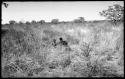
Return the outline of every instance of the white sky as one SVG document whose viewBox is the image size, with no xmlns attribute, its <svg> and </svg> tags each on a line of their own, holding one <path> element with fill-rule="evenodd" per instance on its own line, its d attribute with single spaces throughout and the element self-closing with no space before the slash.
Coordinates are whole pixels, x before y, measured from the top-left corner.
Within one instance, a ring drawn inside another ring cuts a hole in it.
<svg viewBox="0 0 125 79">
<path fill-rule="evenodd" d="M 10 19 L 11 20 L 14 20 L 18 22 L 22 20 L 29 21 L 35 20 L 38 21 L 43 19 L 44 20 L 47 22 L 49 22 L 53 19 L 58 18 L 60 22 L 61 21 L 71 21 L 78 18 L 79 17 L 85 17 L 85 20 L 101 20 L 105 19 L 105 18 L 99 15 L 99 12 L 103 10 L 108 8 L 108 6 L 110 6 L 114 4 L 119 4 L 123 6 L 124 4 L 124 2 L 122 1 L 77 1 L 79 2 L 74 1 L 70 2 L 67 1 L 63 2 L 65 1 L 61 2 L 62 1 L 58 2 L 5 2 L 9 4 L 8 8 L 5 8 L 2 4 L 2 23 L 5 24 L 3 23 L 8 23 Z"/>
</svg>

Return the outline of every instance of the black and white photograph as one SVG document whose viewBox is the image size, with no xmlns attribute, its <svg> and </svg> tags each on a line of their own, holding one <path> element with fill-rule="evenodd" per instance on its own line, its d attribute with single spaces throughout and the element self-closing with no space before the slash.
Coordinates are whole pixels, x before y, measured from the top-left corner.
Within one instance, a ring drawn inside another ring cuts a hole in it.
<svg viewBox="0 0 125 79">
<path fill-rule="evenodd" d="M 36 1 L 38 2 L 32 1 L 5 1 L 1 3 L 2 10 L 1 13 L 2 14 L 1 21 L 1 77 L 4 78 L 82 78 L 99 78 L 104 77 L 108 78 L 112 77 L 116 78 L 117 77 L 124 78 L 124 1 Z"/>
</svg>

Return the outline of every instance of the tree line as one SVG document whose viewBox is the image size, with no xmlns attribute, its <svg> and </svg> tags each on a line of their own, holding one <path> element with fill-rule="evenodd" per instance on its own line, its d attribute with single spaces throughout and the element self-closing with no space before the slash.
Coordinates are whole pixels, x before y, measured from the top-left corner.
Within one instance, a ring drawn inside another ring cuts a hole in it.
<svg viewBox="0 0 125 79">
<path fill-rule="evenodd" d="M 99 11 L 100 16 L 102 16 L 106 18 L 106 20 L 108 20 L 114 23 L 115 24 L 117 24 L 117 22 L 122 21 L 124 21 L 124 6 L 122 6 L 118 4 L 114 4 L 114 5 L 108 7 L 108 9 L 104 10 L 100 12 Z M 76 23 L 84 23 L 85 22 L 85 18 L 83 17 L 78 17 L 78 19 L 74 19 L 73 22 Z M 46 23 L 45 20 L 42 20 L 38 21 L 32 20 L 31 22 L 27 21 L 25 23 L 28 24 L 39 23 L 43 24 Z M 52 18 L 51 23 L 56 24 L 60 23 L 59 22 L 59 19 L 53 19 Z M 17 22 L 13 20 L 11 20 L 10 19 L 9 24 L 16 24 Z M 23 22 L 20 21 L 19 24 L 23 24 Z"/>
</svg>

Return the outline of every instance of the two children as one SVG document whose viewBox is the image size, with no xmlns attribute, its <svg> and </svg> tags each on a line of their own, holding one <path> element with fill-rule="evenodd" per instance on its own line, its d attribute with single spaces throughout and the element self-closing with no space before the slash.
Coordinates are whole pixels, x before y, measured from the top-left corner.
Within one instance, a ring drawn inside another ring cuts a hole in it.
<svg viewBox="0 0 125 79">
<path fill-rule="evenodd" d="M 68 46 L 68 43 L 67 42 L 62 39 L 64 38 L 59 38 L 59 42 L 56 41 L 56 39 L 53 39 L 53 43 L 52 44 L 54 47 L 58 45 L 59 43 L 59 45 Z"/>
</svg>

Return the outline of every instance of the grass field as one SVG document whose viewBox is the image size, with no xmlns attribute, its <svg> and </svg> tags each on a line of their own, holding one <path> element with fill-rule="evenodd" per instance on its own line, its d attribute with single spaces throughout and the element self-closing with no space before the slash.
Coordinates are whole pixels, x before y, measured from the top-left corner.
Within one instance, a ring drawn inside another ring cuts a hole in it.
<svg viewBox="0 0 125 79">
<path fill-rule="evenodd" d="M 124 77 L 124 43 L 123 45 L 124 41 L 123 31 L 124 33 L 123 23 L 119 23 L 118 25 L 114 25 L 107 21 L 99 21 L 97 22 L 73 23 L 70 22 L 54 24 L 48 23 L 42 24 L 38 23 L 32 24 L 24 24 L 6 25 L 2 25 L 2 36 L 1 41 L 2 51 L 1 56 L 2 62 L 2 77 Z M 59 39 L 62 38 L 63 42 Z M 53 41 L 55 38 L 56 42 Z M 67 44 L 63 43 L 66 42 Z"/>
</svg>

